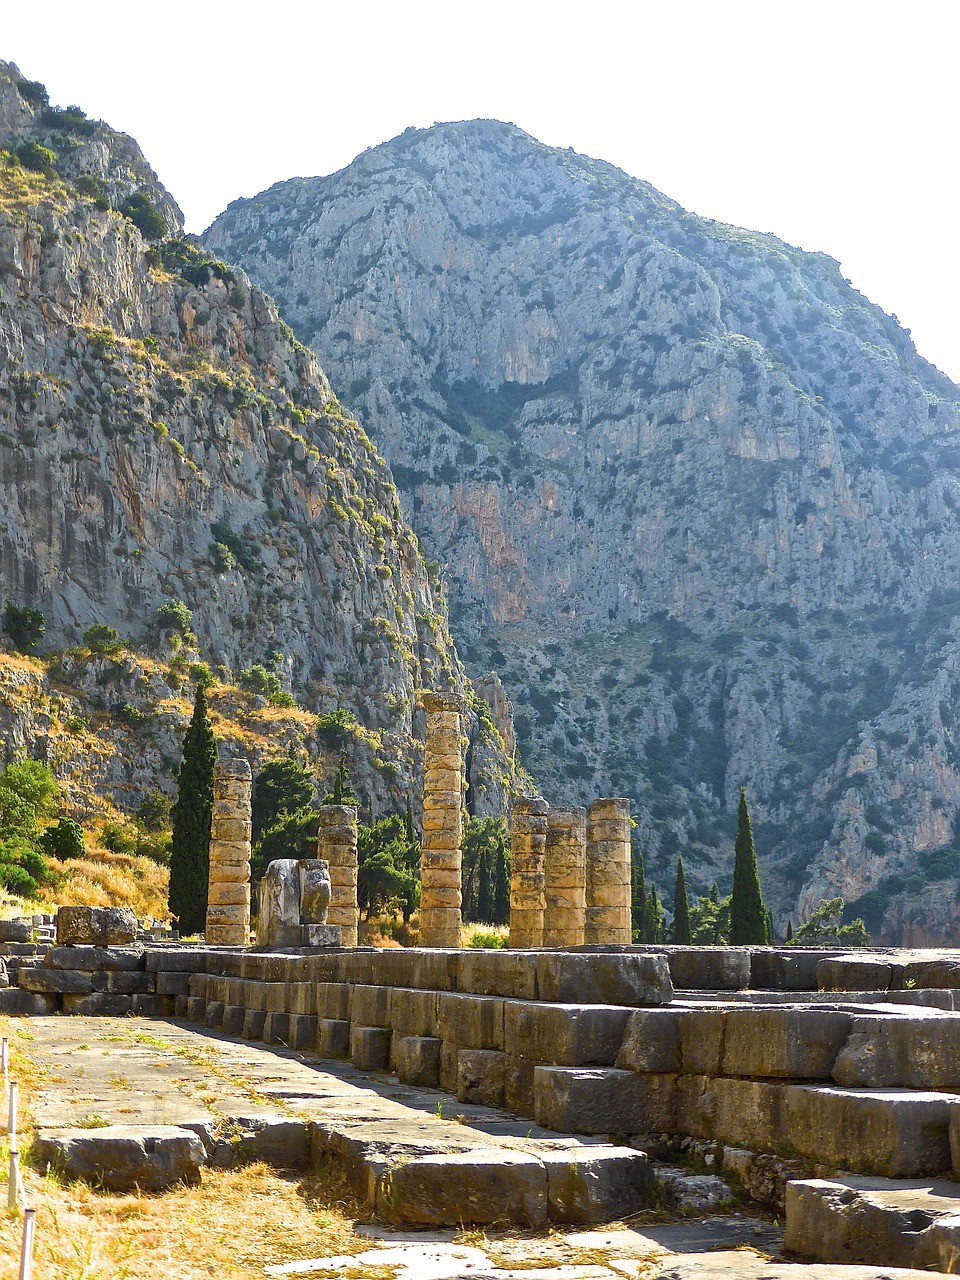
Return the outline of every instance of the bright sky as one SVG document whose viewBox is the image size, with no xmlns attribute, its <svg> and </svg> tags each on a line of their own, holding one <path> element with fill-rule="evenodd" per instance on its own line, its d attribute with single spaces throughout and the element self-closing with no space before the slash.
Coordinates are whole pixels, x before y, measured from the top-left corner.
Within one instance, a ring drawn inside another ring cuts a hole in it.
<svg viewBox="0 0 960 1280">
<path fill-rule="evenodd" d="M 134 136 L 186 214 L 188 229 L 199 232 L 231 201 L 291 176 L 329 173 L 408 126 L 475 117 L 508 119 L 543 141 L 611 161 L 700 214 L 766 232 L 837 258 L 855 285 L 911 329 L 920 352 L 960 381 L 960 285 L 957 52 L 960 47 L 960 5 L 954 0 L 597 0 L 575 6 L 529 0 L 492 0 L 470 5 L 451 0 L 224 3 L 208 0 L 132 3 L 128 0 L 48 0 L 40 7 L 5 1 L 0 29 L 0 56 L 47 85 L 54 103 L 77 105 Z"/>
</svg>

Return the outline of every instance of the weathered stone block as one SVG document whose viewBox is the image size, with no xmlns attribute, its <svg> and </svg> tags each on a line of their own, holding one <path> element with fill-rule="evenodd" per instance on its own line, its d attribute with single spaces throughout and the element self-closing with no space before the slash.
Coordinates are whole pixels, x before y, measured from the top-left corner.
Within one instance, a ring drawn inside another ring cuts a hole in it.
<svg viewBox="0 0 960 1280">
<path fill-rule="evenodd" d="M 677 1073 L 680 1069 L 680 1021 L 684 1014 L 681 1010 L 663 1009 L 642 1009 L 630 1014 L 616 1061 L 618 1067 L 635 1071 Z"/>
<path fill-rule="evenodd" d="M 179 972 L 199 972 L 205 969 L 209 953 L 200 948 L 176 947 L 165 947 L 154 949 L 145 949 L 143 958 L 144 966 L 147 971 Z"/>
<path fill-rule="evenodd" d="M 458 1048 L 455 1044 L 442 1040 L 440 1058 L 440 1074 L 439 1081 L 441 1089 L 452 1094 L 456 1093 L 458 1063 Z"/>
<path fill-rule="evenodd" d="M 429 990 L 418 990 L 396 987 L 392 991 L 390 1002 L 390 1021 L 394 1031 L 403 1037 L 439 1037 L 438 1002 L 438 992 Z"/>
<path fill-rule="evenodd" d="M 93 907 L 63 906 L 57 911 L 57 945 L 88 944 L 99 946 L 121 945 L 134 942 L 137 931 L 137 921 L 134 912 L 128 908 L 118 907 L 97 908 Z"/>
<path fill-rule="evenodd" d="M 87 994 L 66 994 L 61 997 L 62 1010 L 65 1014 L 77 1016 L 122 1016 L 132 1011 L 132 999 L 131 995 L 100 993 Z"/>
<path fill-rule="evenodd" d="M 821 959 L 830 958 L 830 953 L 819 950 L 796 947 L 785 951 L 759 948 L 750 951 L 750 986 L 759 990 L 798 991 L 814 991 L 818 990 L 817 967 Z"/>
<path fill-rule="evenodd" d="M 712 1107 L 713 1123 L 702 1136 L 716 1137 L 719 1141 L 757 1151 L 776 1151 L 788 1148 L 784 1103 L 785 1085 L 752 1080 L 719 1078 L 709 1082 L 696 1104 L 698 1114 L 705 1119 Z"/>
<path fill-rule="evenodd" d="M 753 1077 L 779 1077 L 797 1079 L 829 1079 L 837 1056 L 851 1029 L 851 1017 L 847 1013 L 817 1009 L 757 1008 L 730 1008 L 726 1016 L 721 1069 L 723 1074 Z"/>
<path fill-rule="evenodd" d="M 370 1027 L 385 1027 L 391 1025 L 390 1003 L 392 988 L 385 986 L 368 986 L 353 986 L 350 991 L 349 1006 L 349 1017 L 351 1022 Z"/>
<path fill-rule="evenodd" d="M 900 1087 L 923 1089 L 960 1089 L 960 1015 L 950 1014 L 931 1016 L 925 1011 L 906 1011 L 900 1016 L 857 1016 L 852 1019 L 851 1034 L 837 1056 L 833 1070 L 833 1078 L 838 1084 L 848 1087 L 864 1086 L 873 1088 Z"/>
<path fill-rule="evenodd" d="M 345 1020 L 319 1017 L 317 1023 L 317 1036 L 316 1047 L 319 1055 L 333 1059 L 344 1059 L 350 1056 L 350 1022 Z"/>
<path fill-rule="evenodd" d="M 504 1055 L 504 1108 L 515 1114 L 532 1118 L 534 1114 L 534 1079 L 535 1063 L 526 1059 Z"/>
<path fill-rule="evenodd" d="M 475 949 L 465 949 L 458 955 L 456 990 L 466 993 L 533 1000 L 537 998 L 536 954 L 530 952 Z"/>
<path fill-rule="evenodd" d="M 568 1133 L 612 1133 L 673 1132 L 677 1128 L 676 1076 L 667 1074 L 639 1073 L 611 1068 L 593 1068 L 550 1066 L 536 1066 L 534 1073 L 534 1117 L 540 1125 Z"/>
<path fill-rule="evenodd" d="M 748 949 L 727 947 L 672 947 L 669 954 L 669 969 L 674 987 L 683 990 L 708 990 L 739 989 L 749 987 L 751 979 L 751 957 Z"/>
<path fill-rule="evenodd" d="M 156 975 L 152 973 L 108 970 L 104 972 L 90 974 L 93 991 L 104 991 L 114 994 L 154 994 L 156 990 Z"/>
<path fill-rule="evenodd" d="M 588 1006 L 507 1001 L 504 1005 L 504 1036 L 503 1047 L 507 1053 L 541 1063 L 576 1066 L 589 1064 L 612 1065 L 616 1060 L 629 1014 L 628 1009 L 611 1006 Z"/>
<path fill-rule="evenodd" d="M 728 1009 L 695 1009 L 684 1011 L 680 1024 L 681 1062 L 683 1072 L 689 1074 L 720 1075 L 724 1030 Z"/>
<path fill-rule="evenodd" d="M 299 1014 L 289 1014 L 288 1045 L 294 1049 L 307 1049 L 312 1050 L 316 1044 L 318 1019 L 314 1016 Z"/>
<path fill-rule="evenodd" d="M 0 920 L 0 943 L 30 943 L 34 927 L 31 921 L 24 918 L 7 920 Z"/>
<path fill-rule="evenodd" d="M 317 1015 L 322 1018 L 349 1021 L 349 1009 L 351 986 L 347 983 L 322 982 L 317 984 L 315 992 Z"/>
<path fill-rule="evenodd" d="M 456 1094 L 459 1101 L 493 1107 L 504 1106 L 505 1090 L 506 1055 L 493 1050 L 465 1049 L 457 1053 L 457 1075 Z"/>
<path fill-rule="evenodd" d="M 666 1004 L 673 998 L 673 985 L 665 958 L 659 955 L 631 953 L 615 954 L 596 953 L 545 952 L 536 956 L 536 976 L 539 999 L 543 1001 L 635 1006 Z"/>
<path fill-rule="evenodd" d="M 225 1034 L 239 1038 L 243 1035 L 243 1031 L 246 1009 L 237 1005 L 225 1005 L 223 1013 L 222 1030 Z"/>
<path fill-rule="evenodd" d="M 267 1011 L 264 1026 L 262 1038 L 265 1043 L 286 1046 L 290 1045 L 290 1029 L 291 1015 L 281 1011 Z"/>
<path fill-rule="evenodd" d="M 820 960 L 817 965 L 818 989 L 825 991 L 862 991 L 887 990 L 893 985 L 894 967 L 887 959 L 880 957 L 858 956 L 839 956 Z"/>
<path fill-rule="evenodd" d="M 145 953 L 143 947 L 138 945 L 127 947 L 100 947 L 84 945 L 54 946 L 47 951 L 43 961 L 45 967 L 58 970 L 75 970 L 92 972 L 109 971 L 136 971 L 145 969 Z"/>
<path fill-rule="evenodd" d="M 92 992 L 93 986 L 91 974 L 75 970 L 54 970 L 41 967 L 21 968 L 20 975 L 20 986 L 25 991 L 80 994 L 88 994 Z"/>
<path fill-rule="evenodd" d="M 379 1214 L 390 1223 L 424 1226 L 457 1226 L 470 1223 L 478 1225 L 507 1221 L 529 1227 L 541 1226 L 547 1220 L 547 1180 L 545 1168 L 540 1160 L 528 1154 L 496 1149 L 422 1157 L 390 1169 L 381 1177 L 377 1189 L 376 1207 Z"/>
<path fill-rule="evenodd" d="M 464 1048 L 504 1049 L 504 1001 L 495 997 L 470 996 L 443 992 L 438 995 L 438 1019 L 440 1038 L 445 1042 Z"/>
<path fill-rule="evenodd" d="M 645 1154 L 628 1148 L 598 1145 L 543 1152 L 539 1156 L 547 1172 L 548 1190 L 548 1213 L 551 1221 L 587 1224 L 613 1221 L 630 1216 L 653 1202 L 655 1188 Z"/>
<path fill-rule="evenodd" d="M 423 1087 L 435 1087 L 439 1084 L 441 1041 L 434 1037 L 414 1035 L 395 1036 L 393 1045 L 394 1067 L 399 1080 L 403 1083 Z"/>
<path fill-rule="evenodd" d="M 0 1014 L 15 1016 L 44 1016 L 56 1012 L 58 1001 L 58 995 L 49 993 L 32 992 L 12 987 L 0 990 Z"/>
<path fill-rule="evenodd" d="M 59 1175 L 71 1179 L 83 1179 L 111 1191 L 159 1191 L 181 1182 L 193 1184 L 199 1182 L 199 1170 L 206 1158 L 201 1139 L 189 1130 L 172 1126 L 111 1126 L 92 1130 L 69 1129 L 40 1131 L 34 1140 L 33 1156 L 38 1165 L 56 1170 Z"/>
<path fill-rule="evenodd" d="M 787 1142 L 798 1154 L 830 1167 L 891 1177 L 917 1177 L 952 1169 L 949 1136 L 950 1114 L 957 1101 L 949 1095 L 923 1092 L 850 1090 L 820 1086 L 792 1085 L 784 1087 L 784 1121 Z"/>
<path fill-rule="evenodd" d="M 309 1127 L 304 1121 L 280 1115 L 240 1116 L 236 1122 L 238 1130 L 229 1139 L 216 1141 L 208 1161 L 212 1167 L 229 1168 L 243 1164 L 261 1161 L 277 1168 L 297 1168 L 307 1163 L 310 1155 L 310 1138 Z"/>
<path fill-rule="evenodd" d="M 389 1029 L 382 1027 L 360 1026 L 351 1023 L 350 1036 L 350 1057 L 354 1065 L 360 1070 L 376 1072 L 381 1072 L 387 1070 L 389 1059 L 391 1033 Z"/>
<path fill-rule="evenodd" d="M 204 1023 L 207 1028 L 212 1029 L 219 1029 L 222 1025 L 224 1010 L 225 1007 L 222 1001 L 207 1001 L 204 1019 Z"/>
<path fill-rule="evenodd" d="M 261 1041 L 263 1037 L 267 1015 L 264 1010 L 248 1009 L 245 1012 L 241 1036 L 247 1040 Z"/>
</svg>

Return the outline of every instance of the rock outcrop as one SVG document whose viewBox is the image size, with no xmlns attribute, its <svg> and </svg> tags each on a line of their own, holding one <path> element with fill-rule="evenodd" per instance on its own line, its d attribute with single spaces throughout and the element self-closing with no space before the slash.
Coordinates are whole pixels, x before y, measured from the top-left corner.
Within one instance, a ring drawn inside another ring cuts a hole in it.
<svg viewBox="0 0 960 1280">
<path fill-rule="evenodd" d="M 449 635 L 444 590 L 404 519 L 388 469 L 361 427 L 339 404 L 314 354 L 297 342 L 262 289 L 179 234 L 180 214 L 132 142 L 74 109 L 50 109 L 44 91 L 7 63 L 0 68 L 0 200 L 0 601 L 44 614 L 46 649 L 71 650 L 90 627 L 113 628 L 128 645 L 183 658 L 204 659 L 225 682 L 267 668 L 305 711 L 322 713 L 317 730 L 326 747 L 349 750 L 354 781 L 375 807 L 402 805 L 416 772 L 422 723 L 414 720 L 414 688 L 464 691 L 465 677 Z M 487 810 L 485 782 L 477 778 L 475 801 L 479 812 L 498 811 L 509 762 L 474 715 L 474 736 L 489 741 L 502 766 Z M 35 753 L 28 714 L 13 714 L 9 747 Z M 90 657 L 67 651 L 56 671 L 68 688 Z M 145 783 L 136 754 L 121 766 Z"/>
<path fill-rule="evenodd" d="M 294 179 L 229 207 L 203 240 L 268 290 L 384 450 L 417 533 L 448 586 L 462 653 L 474 674 L 494 667 L 516 706 L 521 753 L 551 801 L 583 804 L 599 793 L 630 796 L 643 848 L 663 890 L 671 884 L 678 851 L 697 890 L 729 875 L 738 787 L 750 790 L 764 884 L 781 928 L 836 892 L 859 902 L 875 935 L 894 941 L 922 920 L 929 940 L 959 937 L 954 900 L 960 861 L 954 829 L 960 806 L 960 644 L 960 390 L 917 354 L 907 332 L 849 285 L 831 258 L 702 218 L 607 164 L 541 145 L 512 125 L 476 121 L 408 131 L 330 177 Z M 930 917 L 925 885 L 941 905 Z"/>
</svg>

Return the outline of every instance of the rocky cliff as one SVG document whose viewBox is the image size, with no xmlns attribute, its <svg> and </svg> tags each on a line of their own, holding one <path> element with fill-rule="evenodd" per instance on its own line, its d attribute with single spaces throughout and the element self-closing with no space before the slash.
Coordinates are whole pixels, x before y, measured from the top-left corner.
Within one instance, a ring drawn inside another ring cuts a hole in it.
<svg viewBox="0 0 960 1280">
<path fill-rule="evenodd" d="M 269 673 L 308 713 L 318 713 L 351 758 L 353 778 L 374 809 L 401 804 L 420 765 L 413 698 L 417 686 L 464 689 L 464 674 L 449 635 L 443 587 L 404 520 L 388 469 L 361 427 L 339 404 L 313 353 L 297 342 L 262 289 L 179 234 L 180 213 L 132 142 L 74 108 L 51 109 L 42 87 L 0 63 L 0 234 L 0 603 L 40 611 L 46 619 L 45 649 L 81 648 L 59 662 L 54 677 L 84 698 L 93 654 L 80 641 L 89 626 L 112 627 L 129 646 L 180 660 L 180 672 L 145 675 L 134 660 L 107 674 L 139 715 L 136 689 L 155 711 L 183 685 L 184 653 L 207 662 L 226 686 L 253 669 Z M 116 751 L 101 782 L 121 796 L 157 782 L 177 764 L 164 737 L 161 753 Z M 479 813 L 500 808 L 510 768 L 495 735 L 476 726 L 484 777 L 474 779 Z M 32 712 L 15 701 L 4 721 L 7 751 L 36 749 Z"/>
<path fill-rule="evenodd" d="M 954 832 L 960 801 L 960 646 L 960 390 L 916 353 L 907 332 L 849 285 L 831 258 L 689 214 L 653 188 L 604 163 L 541 145 L 512 125 L 477 121 L 408 131 L 328 178 L 294 179 L 232 206 L 209 229 L 204 242 L 267 289 L 387 455 L 412 522 L 450 591 L 452 613 L 469 669 L 496 668 L 520 713 L 516 726 L 523 756 L 551 798 L 575 801 L 610 792 L 633 797 L 641 842 L 665 890 L 679 851 L 697 888 L 728 876 L 738 786 L 749 788 L 765 881 L 781 927 L 836 891 L 858 904 L 878 937 L 960 939 L 956 913 L 960 852 Z"/>
</svg>

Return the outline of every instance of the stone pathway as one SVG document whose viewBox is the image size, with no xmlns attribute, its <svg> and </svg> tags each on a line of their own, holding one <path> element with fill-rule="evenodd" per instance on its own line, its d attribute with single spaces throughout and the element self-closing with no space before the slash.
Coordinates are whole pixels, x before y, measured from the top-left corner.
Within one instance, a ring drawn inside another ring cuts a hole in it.
<svg viewBox="0 0 960 1280">
<path fill-rule="evenodd" d="M 449 1186 L 455 1210 L 458 1170 L 489 1161 L 494 1177 L 483 1184 L 483 1195 L 494 1195 L 498 1183 L 508 1188 L 491 1223 L 517 1208 L 523 1181 L 511 1185 L 514 1168 L 530 1173 L 525 1161 L 569 1170 L 574 1160 L 603 1161 L 615 1150 L 599 1139 L 579 1139 L 545 1130 L 496 1109 L 460 1103 L 449 1094 L 401 1085 L 392 1077 L 369 1075 L 343 1063 L 237 1040 L 170 1019 L 53 1017 L 30 1019 L 31 1055 L 47 1072 L 33 1118 L 41 1135 L 67 1130 L 93 1139 L 114 1126 L 153 1126 L 201 1136 L 208 1163 L 224 1165 L 242 1158 L 259 1158 L 282 1167 L 326 1157 L 340 1160 L 353 1175 L 357 1189 L 375 1183 L 391 1160 L 408 1158 L 402 1169 L 437 1170 L 429 1192 L 442 1198 Z M 548 1235 L 499 1234 L 457 1244 L 453 1232 L 361 1227 L 371 1246 L 359 1256 L 307 1258 L 265 1270 L 269 1276 L 337 1276 L 345 1267 L 393 1268 L 396 1280 L 618 1280 L 657 1276 L 659 1280 L 698 1280 L 724 1276 L 754 1280 L 905 1280 L 937 1274 L 877 1267 L 843 1267 L 771 1263 L 759 1255 L 779 1254 L 780 1235 L 770 1223 L 740 1213 L 634 1227 L 555 1227 Z M 614 1161 L 608 1183 L 615 1195 L 621 1168 Z M 531 1217 L 531 1225 L 545 1227 L 545 1214 Z M 424 1192 L 422 1182 L 409 1188 L 411 1197 Z M 372 1197 L 378 1210 L 391 1207 Z"/>
</svg>

